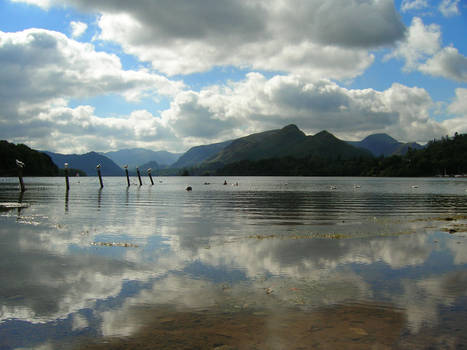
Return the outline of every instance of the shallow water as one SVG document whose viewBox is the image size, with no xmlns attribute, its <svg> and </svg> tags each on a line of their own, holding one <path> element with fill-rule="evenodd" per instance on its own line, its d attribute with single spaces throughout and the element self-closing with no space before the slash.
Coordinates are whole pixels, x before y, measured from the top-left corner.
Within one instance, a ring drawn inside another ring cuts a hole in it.
<svg viewBox="0 0 467 350">
<path fill-rule="evenodd" d="M 227 177 L 228 185 L 223 185 L 224 177 L 178 177 L 156 178 L 153 187 L 145 177 L 143 186 L 136 186 L 137 180 L 127 189 L 125 178 L 104 178 L 104 188 L 100 190 L 97 178 L 71 178 L 71 189 L 67 195 L 63 178 L 25 178 L 27 191 L 20 195 L 16 178 L 0 178 L 0 203 L 23 203 L 21 208 L 4 208 L 0 212 L 0 349 L 98 349 L 121 348 L 214 349 L 399 348 L 458 348 L 467 343 L 467 179 L 428 178 L 424 179 L 336 178 Z M 184 191 L 191 184 L 193 192 Z"/>
</svg>

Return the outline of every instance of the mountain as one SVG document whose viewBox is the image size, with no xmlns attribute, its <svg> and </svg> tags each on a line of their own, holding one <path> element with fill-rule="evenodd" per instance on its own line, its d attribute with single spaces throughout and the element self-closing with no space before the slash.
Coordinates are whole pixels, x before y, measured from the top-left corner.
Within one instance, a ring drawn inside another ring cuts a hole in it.
<svg viewBox="0 0 467 350">
<path fill-rule="evenodd" d="M 416 143 L 403 143 L 398 141 L 385 133 L 380 134 L 375 134 L 367 136 L 366 138 L 360 141 L 348 141 L 348 143 L 356 147 L 363 148 L 370 151 L 373 155 L 378 156 L 402 155 L 407 153 L 409 147 L 415 149 L 420 149 L 424 147 Z"/>
<path fill-rule="evenodd" d="M 206 161 L 210 163 L 221 163 L 226 164 L 241 160 L 256 160 L 275 157 L 279 157 L 288 155 L 290 149 L 295 147 L 306 139 L 306 135 L 294 125 L 290 125 L 280 129 L 267 131 L 250 135 L 234 140 L 217 154 Z"/>
<path fill-rule="evenodd" d="M 318 157 L 328 159 L 348 159 L 358 157 L 372 157 L 369 152 L 352 146 L 344 141 L 338 139 L 327 131 L 323 131 L 313 136 L 307 136 L 295 125 L 291 124 L 281 129 L 273 130 L 254 134 L 234 140 L 217 154 L 206 161 L 205 165 L 212 164 L 223 165 L 244 160 L 255 161 L 263 159 L 289 157 L 299 158 L 310 157 Z"/>
<path fill-rule="evenodd" d="M 26 164 L 23 169 L 23 176 L 54 176 L 58 175 L 58 167 L 53 163 L 52 159 L 48 156 L 23 144 L 16 145 L 3 140 L 0 143 L 0 176 L 17 176 L 18 172 L 17 170 L 16 159 L 21 161 Z"/>
<path fill-rule="evenodd" d="M 191 148 L 178 159 L 178 161 L 171 165 L 172 168 L 179 168 L 190 167 L 200 163 L 210 158 L 218 153 L 232 142 L 231 140 L 224 142 L 206 145 L 195 146 Z"/>
<path fill-rule="evenodd" d="M 90 152 L 82 155 L 70 154 L 70 155 L 55 153 L 46 151 L 45 154 L 47 154 L 58 167 L 63 168 L 65 163 L 68 163 L 69 167 L 82 170 L 89 176 L 97 175 L 96 165 L 101 164 L 101 172 L 103 176 L 119 176 L 124 175 L 124 171 L 110 159 L 103 155 L 95 152 Z"/>
<path fill-rule="evenodd" d="M 159 170 L 161 169 L 160 165 L 155 161 L 152 161 L 145 163 L 138 166 L 141 175 L 147 175 L 147 169 L 151 168 L 152 174 L 156 176 L 159 174 Z M 136 167 L 128 167 L 129 175 L 134 176 L 137 174 Z"/>
<path fill-rule="evenodd" d="M 125 165 L 129 165 L 129 168 L 134 168 L 148 162 L 153 161 L 157 162 L 161 166 L 169 166 L 178 160 L 182 154 L 177 153 L 173 153 L 166 151 L 153 151 L 141 148 L 135 148 L 131 149 L 123 149 L 118 151 L 114 151 L 103 153 L 101 153 L 112 160 L 121 167 Z"/>
</svg>

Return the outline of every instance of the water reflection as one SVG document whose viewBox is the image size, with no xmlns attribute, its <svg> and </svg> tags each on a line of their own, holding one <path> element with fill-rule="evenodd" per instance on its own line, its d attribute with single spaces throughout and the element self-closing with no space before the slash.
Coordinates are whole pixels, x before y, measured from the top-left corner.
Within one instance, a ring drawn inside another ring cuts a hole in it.
<svg viewBox="0 0 467 350">
<path fill-rule="evenodd" d="M 390 193 L 345 191 L 326 192 L 320 187 L 312 191 L 290 189 L 294 184 L 281 191 L 253 181 L 249 189 L 216 187 L 187 193 L 181 180 L 151 188 L 143 186 L 124 189 L 107 180 L 105 189 L 99 190 L 84 183 L 80 191 L 67 192 L 63 207 L 63 193 L 53 182 L 34 186 L 20 198 L 12 191 L 0 191 L 0 199 L 31 203 L 29 208 L 0 215 L 0 328 L 1 350 L 46 344 L 52 349 L 83 341 L 82 337 L 145 337 L 150 334 L 175 336 L 176 323 L 191 327 L 197 319 L 199 334 L 213 322 L 235 330 L 227 334 L 233 341 L 218 343 L 241 347 L 236 341 L 245 336 L 238 325 L 247 322 L 261 330 L 257 336 L 249 334 L 251 342 L 261 348 L 298 348 L 323 339 L 345 341 L 374 339 L 373 345 L 397 341 L 400 347 L 420 344 L 419 334 L 427 330 L 447 337 L 446 314 L 453 320 L 466 320 L 467 279 L 466 197 L 446 193 Z M 303 344 L 285 344 L 287 337 L 278 336 L 286 329 L 302 338 Z M 367 321 L 380 315 L 381 325 L 392 336 L 387 339 Z M 315 329 L 315 321 L 334 326 L 327 328 Z M 448 338 L 455 343 L 464 339 L 457 333 Z M 307 319 L 307 326 L 298 326 Z M 213 340 L 217 337 L 206 331 Z"/>
</svg>

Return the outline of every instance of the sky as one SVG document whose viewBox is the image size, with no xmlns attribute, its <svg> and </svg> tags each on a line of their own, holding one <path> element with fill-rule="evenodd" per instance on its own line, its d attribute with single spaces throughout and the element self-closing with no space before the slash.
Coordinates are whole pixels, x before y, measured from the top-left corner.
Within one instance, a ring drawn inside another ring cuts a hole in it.
<svg viewBox="0 0 467 350">
<path fill-rule="evenodd" d="M 224 141 L 257 132 L 280 128 L 293 123 L 310 136 L 325 129 L 343 140 L 360 140 L 373 133 L 386 133 L 401 141 L 422 143 L 456 133 L 467 133 L 467 0 L 98 0 L 0 0 L 0 138 L 16 143 L 24 143 L 33 148 L 63 153 L 103 152 L 135 147 L 183 153 L 193 146 Z"/>
</svg>

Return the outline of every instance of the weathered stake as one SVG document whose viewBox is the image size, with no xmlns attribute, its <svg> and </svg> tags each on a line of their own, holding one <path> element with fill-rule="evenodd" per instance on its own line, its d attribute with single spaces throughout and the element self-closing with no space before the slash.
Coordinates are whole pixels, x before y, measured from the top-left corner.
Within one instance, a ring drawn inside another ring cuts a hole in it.
<svg viewBox="0 0 467 350">
<path fill-rule="evenodd" d="M 130 182 L 128 170 L 128 165 L 125 165 L 124 167 L 126 175 L 127 181 L 127 186 L 130 187 Z"/>
<path fill-rule="evenodd" d="M 100 172 L 101 165 L 99 164 L 96 166 L 99 179 L 100 183 L 100 187 L 102 188 L 104 187 L 102 178 L 101 171 Z"/>
<path fill-rule="evenodd" d="M 151 168 L 150 168 L 146 170 L 148 171 L 147 172 L 150 179 L 152 185 L 154 185 L 153 179 L 151 173 Z"/>
<path fill-rule="evenodd" d="M 139 185 L 142 186 L 142 182 L 140 172 L 138 166 L 136 169 L 139 181 Z"/>
<path fill-rule="evenodd" d="M 68 192 L 70 188 L 69 181 L 68 167 L 68 163 L 64 163 L 64 168 L 66 183 L 66 191 Z"/>
<path fill-rule="evenodd" d="M 25 165 L 22 161 L 16 160 L 16 162 L 18 169 L 18 175 L 20 186 L 20 191 L 23 192 L 26 190 L 23 180 L 23 168 Z"/>
</svg>

